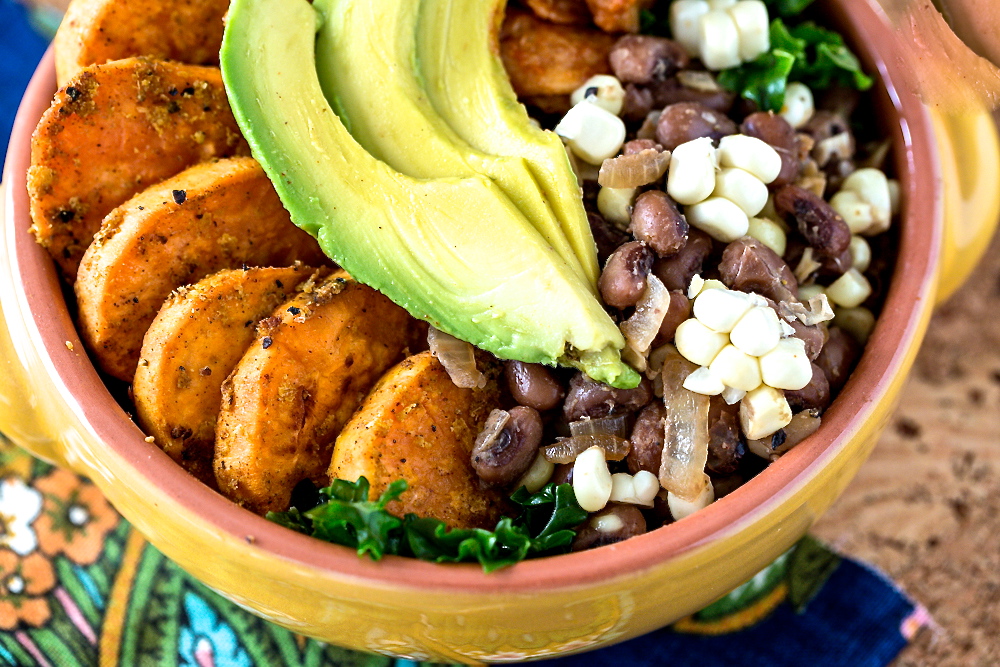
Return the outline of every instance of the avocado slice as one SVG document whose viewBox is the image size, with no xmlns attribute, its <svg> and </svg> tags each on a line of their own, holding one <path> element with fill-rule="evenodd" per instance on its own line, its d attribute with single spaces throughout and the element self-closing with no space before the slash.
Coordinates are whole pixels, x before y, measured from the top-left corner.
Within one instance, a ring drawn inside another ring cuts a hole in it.
<svg viewBox="0 0 1000 667">
<path fill-rule="evenodd" d="M 524 107 L 518 100 L 499 56 L 498 34 L 506 0 L 421 0 L 417 32 L 417 60 L 425 91 L 433 107 L 457 134 L 475 148 L 494 155 L 523 157 L 537 180 L 570 243 L 588 274 L 599 275 L 595 244 L 575 174 L 562 141 L 555 133 L 543 130 L 533 124 Z"/>
<path fill-rule="evenodd" d="M 598 275 L 596 253 L 592 247 L 585 266 L 567 236 L 524 158 L 516 154 L 494 155 L 475 149 L 452 129 L 432 106 L 419 80 L 415 58 L 419 0 L 395 0 L 391 2 L 372 2 L 368 0 L 315 0 L 313 6 L 323 17 L 316 44 L 317 69 L 325 95 L 354 138 L 374 156 L 404 174 L 418 178 L 466 177 L 482 173 L 493 179 L 549 243 L 588 282 L 595 294 Z M 575 185 L 570 192 L 575 196 L 580 192 Z M 468 118 L 468 122 L 478 124 L 477 118 Z M 474 68 L 470 74 L 482 77 Z"/>
<path fill-rule="evenodd" d="M 316 237 L 324 251 L 360 281 L 373 286 L 415 316 L 500 357 L 552 365 L 560 361 L 581 368 L 593 378 L 618 387 L 636 387 L 640 376 L 620 359 L 624 338 L 579 274 L 563 261 L 492 180 L 482 175 L 461 178 L 417 179 L 398 172 L 368 153 L 350 134 L 324 97 L 316 70 L 314 46 L 319 17 L 308 0 L 233 0 L 221 51 L 222 72 L 234 113 L 254 154 L 270 177 L 295 223 Z"/>
</svg>

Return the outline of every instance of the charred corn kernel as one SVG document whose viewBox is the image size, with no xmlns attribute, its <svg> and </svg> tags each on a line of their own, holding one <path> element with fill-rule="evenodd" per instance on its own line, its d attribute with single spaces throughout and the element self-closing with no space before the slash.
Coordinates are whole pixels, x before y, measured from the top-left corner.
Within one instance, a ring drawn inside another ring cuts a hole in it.
<svg viewBox="0 0 1000 667">
<path fill-rule="evenodd" d="M 729 243 L 745 235 L 749 227 L 749 218 L 740 206 L 725 198 L 712 196 L 696 204 L 689 206 L 686 211 L 686 217 L 689 224 L 705 232 L 718 241 Z"/>
<path fill-rule="evenodd" d="M 574 462 L 573 477 L 573 487 L 579 506 L 589 512 L 595 512 L 604 508 L 609 500 L 612 489 L 612 481 L 605 457 L 604 449 L 594 446 L 579 454 Z"/>
<path fill-rule="evenodd" d="M 718 375 L 709 367 L 701 366 L 686 377 L 682 385 L 687 390 L 700 394 L 710 396 L 719 395 L 725 390 L 726 386 Z"/>
<path fill-rule="evenodd" d="M 778 345 L 782 332 L 777 315 L 773 309 L 767 306 L 756 306 L 748 311 L 736 324 L 730 333 L 731 343 L 738 349 L 746 354 L 758 357 L 768 353 Z"/>
<path fill-rule="evenodd" d="M 811 119 L 815 112 L 814 99 L 812 92 L 806 85 L 800 82 L 791 82 L 786 87 L 784 102 L 779 114 L 795 129 L 801 128 Z"/>
<path fill-rule="evenodd" d="M 716 175 L 716 183 L 713 196 L 727 199 L 738 205 L 748 217 L 757 215 L 766 204 L 769 194 L 767 187 L 763 182 L 748 172 L 737 168 L 727 168 L 719 171 Z"/>
<path fill-rule="evenodd" d="M 637 188 L 615 188 L 601 187 L 598 193 L 597 202 L 598 210 L 607 221 L 624 230 L 628 227 L 631 221 L 632 208 L 635 202 L 637 192 Z"/>
<path fill-rule="evenodd" d="M 748 222 L 748 229 L 747 234 L 756 239 L 772 250 L 780 257 L 784 255 L 787 245 L 787 234 L 780 224 L 769 218 L 759 217 L 751 217 Z"/>
<path fill-rule="evenodd" d="M 715 174 L 717 166 L 716 153 L 711 138 L 703 137 L 679 145 L 671 154 L 667 183 L 667 192 L 677 202 L 684 205 L 692 205 L 702 201 L 710 196 L 715 187 Z"/>
<path fill-rule="evenodd" d="M 743 399 L 747 392 L 744 390 L 736 389 L 732 387 L 726 387 L 721 395 L 727 404 L 728 405 L 732 405 Z"/>
<path fill-rule="evenodd" d="M 673 518 L 678 521 L 683 519 L 708 506 L 715 500 L 714 489 L 710 479 L 708 475 L 704 475 L 704 485 L 701 492 L 696 498 L 688 500 L 680 497 L 670 492 L 667 493 L 667 504 Z"/>
<path fill-rule="evenodd" d="M 852 233 L 870 235 L 884 232 L 890 225 L 892 214 L 892 200 L 888 180 L 882 171 L 872 168 L 863 168 L 854 172 L 845 179 L 839 192 L 831 198 L 830 205 L 843 216 Z"/>
<path fill-rule="evenodd" d="M 866 343 L 875 325 L 876 320 L 874 314 L 868 309 L 860 306 L 851 308 L 838 308 L 832 323 L 836 326 L 842 328 L 863 345 Z"/>
<path fill-rule="evenodd" d="M 695 299 L 692 309 L 693 315 L 699 322 L 717 332 L 728 333 L 754 305 L 750 295 L 742 292 L 726 289 L 704 290 Z"/>
<path fill-rule="evenodd" d="M 681 323 L 676 330 L 674 342 L 678 352 L 684 357 L 693 363 L 703 366 L 708 366 L 728 343 L 729 339 L 727 334 L 714 331 L 703 324 L 694 317 Z"/>
<path fill-rule="evenodd" d="M 604 160 L 616 156 L 625 141 L 626 130 L 624 123 L 619 117 L 596 105 L 586 101 L 575 105 L 566 114 L 555 128 L 555 132 L 566 140 L 573 153 L 582 160 L 592 165 L 600 165 Z"/>
<path fill-rule="evenodd" d="M 550 479 L 554 471 L 555 466 L 545 458 L 541 451 L 539 451 L 533 463 L 514 486 L 515 489 L 524 486 L 530 493 L 534 493 L 541 489 Z"/>
<path fill-rule="evenodd" d="M 595 75 L 588 80 L 571 94 L 571 104 L 575 105 L 583 101 L 587 101 L 600 107 L 617 116 L 621 114 L 625 93 L 620 81 L 616 77 L 609 75 Z"/>
<path fill-rule="evenodd" d="M 716 71 L 736 67 L 741 64 L 739 45 L 739 35 L 736 23 L 727 11 L 722 9 L 716 9 L 708 12 L 700 18 L 699 29 L 699 55 L 702 62 L 709 71 Z"/>
<path fill-rule="evenodd" d="M 804 388 L 810 381 L 812 377 L 812 367 L 805 350 L 805 344 L 802 339 L 792 336 L 780 340 L 776 346 L 769 352 L 760 356 L 759 361 L 762 380 L 767 385 L 777 389 L 790 390 L 798 390 Z"/>
<path fill-rule="evenodd" d="M 677 0 L 670 5 L 669 14 L 669 22 L 673 38 L 692 56 L 699 56 L 700 32 L 700 20 L 710 9 L 708 2 L 704 0 Z"/>
<path fill-rule="evenodd" d="M 740 404 L 740 421 L 742 430 L 747 440 L 757 440 L 770 435 L 787 425 L 792 420 L 792 412 L 782 392 L 767 385 L 762 385 L 746 393 Z"/>
<path fill-rule="evenodd" d="M 769 18 L 767 8 L 761 0 L 740 0 L 727 7 L 727 11 L 736 25 L 739 42 L 739 58 L 745 62 L 753 60 L 770 49 L 769 32 L 770 34 Z"/>
<path fill-rule="evenodd" d="M 721 167 L 733 167 L 742 169 L 749 172 L 766 184 L 770 183 L 775 180 L 780 172 L 782 163 L 779 155 L 772 146 L 755 137 L 740 134 L 725 136 L 720 140 L 718 150 L 718 162 Z"/>
<path fill-rule="evenodd" d="M 798 290 L 799 294 L 798 297 L 801 302 L 806 303 L 813 297 L 823 294 L 825 289 L 822 285 L 816 284 L 812 284 L 808 285 L 800 285 Z"/>
<path fill-rule="evenodd" d="M 658 478 L 650 472 L 642 470 L 634 476 L 624 473 L 617 473 L 612 476 L 612 489 L 609 501 L 614 502 L 642 505 L 650 508 L 660 487 Z"/>
<path fill-rule="evenodd" d="M 871 285 L 862 273 L 856 269 L 852 268 L 845 273 L 825 289 L 825 293 L 830 301 L 839 307 L 852 308 L 861 305 L 872 293 Z"/>
<path fill-rule="evenodd" d="M 870 246 L 864 238 L 858 235 L 854 235 L 851 239 L 849 247 L 849 251 L 852 259 L 852 268 L 856 269 L 861 272 L 866 271 L 870 265 L 872 255 Z"/>
</svg>

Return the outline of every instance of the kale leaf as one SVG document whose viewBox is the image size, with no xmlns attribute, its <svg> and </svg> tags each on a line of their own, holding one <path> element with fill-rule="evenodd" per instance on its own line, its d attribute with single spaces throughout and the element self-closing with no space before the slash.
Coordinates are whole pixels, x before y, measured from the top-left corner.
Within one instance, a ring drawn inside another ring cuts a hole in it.
<svg viewBox="0 0 1000 667">
<path fill-rule="evenodd" d="M 870 88 L 873 82 L 862 70 L 860 63 L 844 42 L 840 34 L 820 27 L 809 20 L 789 29 L 779 17 L 771 22 L 770 31 L 771 49 L 754 60 L 738 67 L 722 71 L 718 76 L 719 84 L 754 102 L 763 110 L 781 111 L 788 80 L 801 81 L 812 89 L 825 89 L 837 84 L 862 90 Z"/>
<path fill-rule="evenodd" d="M 330 486 L 319 491 L 320 502 L 315 507 L 268 513 L 269 520 L 314 537 L 356 549 L 359 554 L 378 560 L 385 554 L 403 555 L 436 562 L 479 562 L 486 573 L 530 557 L 565 552 L 575 536 L 574 528 L 586 519 L 587 514 L 577 503 L 571 485 L 550 484 L 533 495 L 521 487 L 510 499 L 521 508 L 517 518 L 502 518 L 493 530 L 448 528 L 441 520 L 409 514 L 401 518 L 386 511 L 386 505 L 400 496 L 408 487 L 404 479 L 393 482 L 375 502 L 369 500 L 370 483 L 362 476 L 356 483 L 336 479 Z"/>
</svg>

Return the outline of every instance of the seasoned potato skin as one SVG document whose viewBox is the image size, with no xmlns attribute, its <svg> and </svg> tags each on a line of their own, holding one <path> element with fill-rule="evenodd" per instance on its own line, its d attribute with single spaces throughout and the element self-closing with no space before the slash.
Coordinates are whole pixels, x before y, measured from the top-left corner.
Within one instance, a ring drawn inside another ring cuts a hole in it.
<svg viewBox="0 0 1000 667">
<path fill-rule="evenodd" d="M 213 461 L 216 421 L 221 402 L 221 386 L 255 338 L 257 323 L 295 295 L 297 286 L 305 282 L 306 289 L 329 272 L 297 265 L 281 268 L 226 269 L 207 277 L 195 284 L 176 290 L 160 310 L 146 334 L 133 386 L 133 395 L 139 424 L 167 454 L 204 483 L 215 486 Z"/>
<path fill-rule="evenodd" d="M 336 442 L 329 477 L 354 481 L 364 475 L 371 484 L 371 497 L 377 497 L 396 479 L 405 479 L 410 486 L 400 499 L 389 504 L 387 510 L 400 516 L 411 512 L 421 516 L 438 518 L 453 527 L 493 528 L 504 509 L 505 499 L 500 493 L 481 484 L 471 465 L 470 456 L 476 438 L 492 410 L 500 405 L 497 368 L 487 370 L 488 382 L 486 388 L 478 390 L 460 388 L 455 385 L 441 364 L 427 351 L 408 358 L 386 373 L 342 431 Z"/>
<path fill-rule="evenodd" d="M 260 165 L 252 158 L 240 157 L 199 164 L 147 190 L 115 209 L 108 217 L 83 258 L 74 287 L 79 307 L 79 330 L 104 372 L 125 381 L 131 381 L 138 363 L 143 337 L 164 301 L 173 290 L 225 268 L 252 266 L 287 266 L 297 261 L 320 266 L 328 261 L 313 238 L 292 223 Z"/>
<path fill-rule="evenodd" d="M 217 425 L 214 466 L 219 489 L 227 497 L 257 513 L 287 509 L 294 486 L 305 478 L 325 487 L 335 438 L 380 376 L 405 356 L 407 346 L 427 330 L 377 291 L 352 280 L 340 270 L 308 292 L 303 292 L 278 308 L 275 316 L 261 321 L 257 337 L 222 387 L 222 403 Z"/>
<path fill-rule="evenodd" d="M 156 61 L 145 58 L 131 58 L 84 69 L 56 94 L 32 135 L 28 188 L 33 234 L 49 250 L 67 281 L 73 282 L 80 259 L 106 215 L 136 193 L 201 161 L 237 154 L 250 154 L 231 112 L 218 69 Z"/>
<path fill-rule="evenodd" d="M 223 18 L 229 6 L 228 0 L 83 0 L 72 0 L 54 39 L 55 62 L 58 82 L 61 87 L 86 66 L 134 56 L 145 56 L 194 64 L 217 65 L 224 27 Z"/>
<path fill-rule="evenodd" d="M 591 28 L 548 23 L 527 12 L 512 11 L 507 14 L 501 30 L 500 51 L 505 67 L 517 94 L 523 96 L 569 95 L 592 75 L 609 73 L 608 56 L 616 37 Z"/>
</svg>

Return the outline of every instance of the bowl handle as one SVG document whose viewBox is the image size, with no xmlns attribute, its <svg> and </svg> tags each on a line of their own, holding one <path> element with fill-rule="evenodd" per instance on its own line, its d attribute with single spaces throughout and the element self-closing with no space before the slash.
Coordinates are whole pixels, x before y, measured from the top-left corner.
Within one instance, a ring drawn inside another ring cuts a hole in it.
<svg viewBox="0 0 1000 667">
<path fill-rule="evenodd" d="M 952 112 L 929 105 L 928 110 L 936 137 L 941 167 L 944 208 L 944 223 L 937 302 L 941 303 L 959 288 L 970 275 L 985 252 L 1000 220 L 1000 148 L 996 122 L 991 112 L 984 107 Z"/>
</svg>

